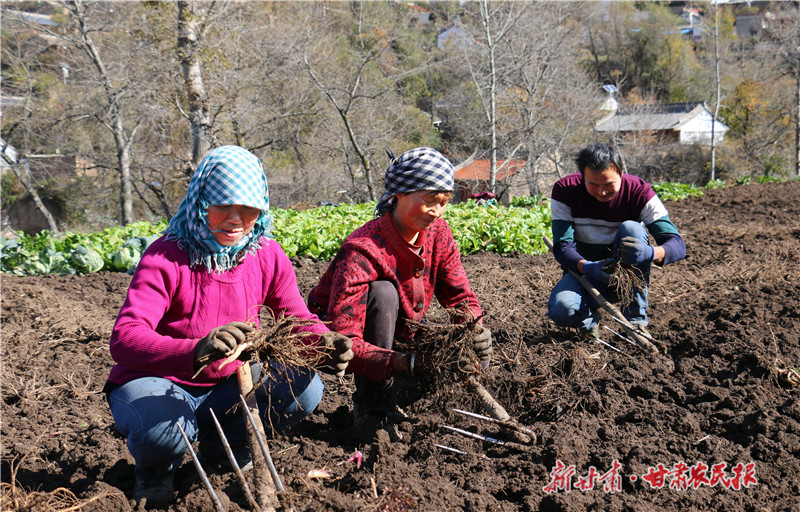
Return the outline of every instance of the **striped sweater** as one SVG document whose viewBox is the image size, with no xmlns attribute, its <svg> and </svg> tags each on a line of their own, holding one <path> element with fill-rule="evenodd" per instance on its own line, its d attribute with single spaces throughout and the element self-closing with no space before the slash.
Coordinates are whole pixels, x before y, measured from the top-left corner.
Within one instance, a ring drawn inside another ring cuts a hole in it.
<svg viewBox="0 0 800 512">
<path fill-rule="evenodd" d="M 617 230 L 624 221 L 633 220 L 643 223 L 658 245 L 665 249 L 665 265 L 684 258 L 686 253 L 685 244 L 677 229 L 670 219 L 666 208 L 648 183 L 638 177 L 623 173 L 621 187 L 618 193 L 607 203 L 600 202 L 590 195 L 586 189 L 581 173 L 573 173 L 555 183 L 551 196 L 552 224 L 554 256 L 564 269 L 577 271 L 577 265 L 580 260 L 598 261 L 611 256 L 611 250 Z"/>
</svg>

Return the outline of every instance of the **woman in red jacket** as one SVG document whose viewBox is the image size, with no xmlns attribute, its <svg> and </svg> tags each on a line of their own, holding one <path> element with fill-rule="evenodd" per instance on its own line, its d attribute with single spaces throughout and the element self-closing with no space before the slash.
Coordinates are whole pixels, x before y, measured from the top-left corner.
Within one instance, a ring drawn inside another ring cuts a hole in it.
<svg viewBox="0 0 800 512">
<path fill-rule="evenodd" d="M 394 339 L 412 340 L 414 335 L 407 327 L 406 320 L 422 321 L 434 295 L 444 308 L 461 308 L 465 303 L 477 319 L 482 315 L 480 304 L 469 285 L 458 247 L 447 222 L 441 218 L 454 189 L 454 169 L 450 161 L 433 148 L 411 149 L 396 159 L 390 152 L 391 163 L 385 175 L 385 192 L 377 204 L 374 219 L 355 230 L 345 241 L 319 283 L 309 294 L 309 309 L 330 323 L 330 329 L 352 338 L 354 356 L 347 369 L 355 374 L 356 391 L 353 397 L 355 427 L 378 428 L 389 422 L 396 422 L 404 416 L 397 406 L 392 379 L 394 373 L 412 376 L 421 373 L 422 354 L 397 352 L 392 350 Z M 491 353 L 491 332 L 482 326 L 472 343 L 484 369 L 488 365 Z"/>
</svg>

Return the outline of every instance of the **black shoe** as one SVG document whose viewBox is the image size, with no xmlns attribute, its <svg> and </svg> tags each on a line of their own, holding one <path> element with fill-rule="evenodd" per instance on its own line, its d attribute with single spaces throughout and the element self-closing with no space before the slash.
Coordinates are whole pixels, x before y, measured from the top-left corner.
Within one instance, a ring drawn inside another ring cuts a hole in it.
<svg viewBox="0 0 800 512">
<path fill-rule="evenodd" d="M 403 439 L 403 435 L 398 429 L 397 424 L 409 419 L 401 409 L 395 406 L 392 411 L 367 410 L 363 405 L 356 403 L 353 409 L 353 432 L 359 437 L 373 439 L 376 435 L 378 430 L 385 430 L 392 441 L 399 441 Z"/>
<path fill-rule="evenodd" d="M 141 477 L 137 475 L 134 493 L 134 500 L 146 509 L 164 509 L 172 502 L 174 491 L 173 483 L 174 479 L 174 472 L 170 472 L 157 474 L 157 472 Z"/>
</svg>

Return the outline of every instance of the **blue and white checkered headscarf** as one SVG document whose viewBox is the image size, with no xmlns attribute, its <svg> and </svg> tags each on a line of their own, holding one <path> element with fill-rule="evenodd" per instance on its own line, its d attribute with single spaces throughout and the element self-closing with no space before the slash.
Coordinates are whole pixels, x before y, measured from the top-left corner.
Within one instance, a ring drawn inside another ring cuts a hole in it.
<svg viewBox="0 0 800 512">
<path fill-rule="evenodd" d="M 385 186 L 385 192 L 377 203 L 374 213 L 374 217 L 379 217 L 390 210 L 395 194 L 422 191 L 452 192 L 454 188 L 454 168 L 451 162 L 439 152 L 434 149 L 426 147 L 421 147 L 407 151 L 397 158 L 387 149 L 387 153 L 390 159 L 390 165 L 384 176 Z"/>
<path fill-rule="evenodd" d="M 190 266 L 204 265 L 208 270 L 220 272 L 233 269 L 244 256 L 261 248 L 259 241 L 262 236 L 269 236 L 272 223 L 269 213 L 269 199 L 267 179 L 260 160 L 246 149 L 236 146 L 223 146 L 210 151 L 201 162 L 192 177 L 186 195 L 164 233 L 169 239 L 177 239 L 189 256 Z M 252 230 L 233 246 L 223 246 L 217 242 L 207 223 L 207 210 L 209 205 L 231 205 L 235 204 L 258 208 L 261 212 Z"/>
</svg>

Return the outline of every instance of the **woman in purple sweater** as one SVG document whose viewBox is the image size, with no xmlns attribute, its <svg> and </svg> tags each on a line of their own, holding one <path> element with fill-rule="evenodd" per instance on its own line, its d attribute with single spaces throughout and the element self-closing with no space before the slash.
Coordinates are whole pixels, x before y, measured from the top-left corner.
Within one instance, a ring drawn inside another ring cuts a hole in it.
<svg viewBox="0 0 800 512">
<path fill-rule="evenodd" d="M 220 368 L 221 358 L 245 339 L 247 333 L 258 328 L 260 307 L 268 307 L 272 312 L 312 322 L 296 329 L 322 335 L 306 338 L 311 342 L 339 336 L 339 349 L 327 363 L 329 368 L 342 374 L 352 354 L 350 340 L 332 332 L 309 311 L 299 291 L 291 262 L 276 241 L 268 238 L 271 225 L 267 180 L 258 157 L 238 146 L 224 146 L 211 151 L 199 165 L 176 215 L 171 220 L 164 236 L 149 246 L 138 265 L 110 338 L 110 353 L 115 362 L 105 388 L 116 426 L 127 438 L 128 447 L 135 460 L 136 482 L 133 499 L 145 499 L 148 507 L 163 507 L 173 499 L 173 476 L 187 449 L 176 423 L 180 423 L 191 441 L 199 440 L 200 457 L 212 464 L 225 458 L 210 413 L 212 409 L 221 423 L 242 467 L 250 461 L 245 422 L 240 409 L 234 414 L 230 408 L 240 400 L 236 372 L 241 360 Z M 323 385 L 318 375 L 308 368 L 275 368 L 256 393 L 262 418 L 280 431 L 309 415 L 321 400 Z M 254 363 L 251 370 L 255 384 L 262 374 L 261 365 Z"/>
</svg>

